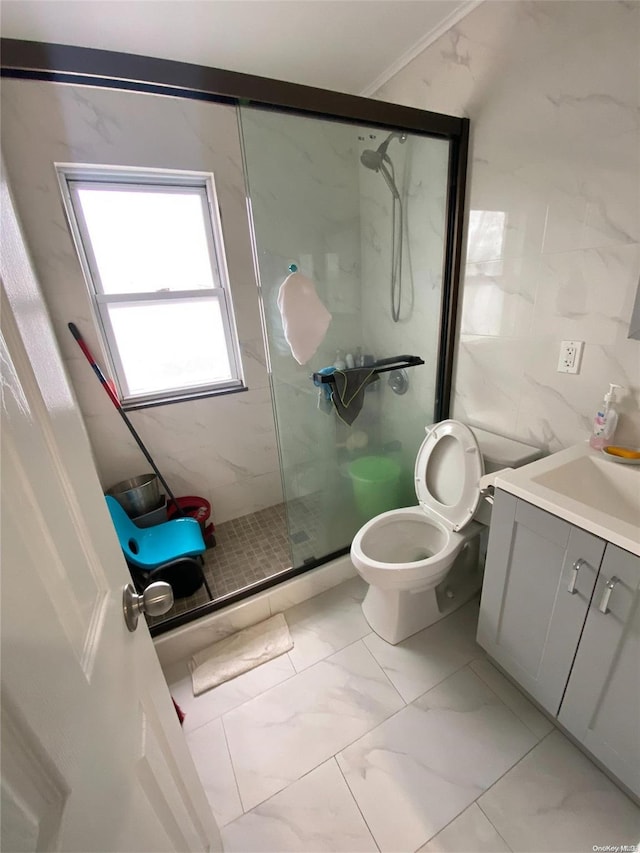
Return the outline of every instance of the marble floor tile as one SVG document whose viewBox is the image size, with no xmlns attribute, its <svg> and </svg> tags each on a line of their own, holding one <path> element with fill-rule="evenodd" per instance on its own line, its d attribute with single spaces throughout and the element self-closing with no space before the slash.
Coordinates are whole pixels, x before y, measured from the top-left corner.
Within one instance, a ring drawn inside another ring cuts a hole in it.
<svg viewBox="0 0 640 853">
<path fill-rule="evenodd" d="M 474 803 L 442 830 L 416 853 L 509 853 L 510 849 L 478 806 Z"/>
<path fill-rule="evenodd" d="M 288 653 L 294 666 L 298 672 L 369 634 L 371 630 L 362 613 L 361 604 L 367 589 L 366 583 L 359 578 L 355 578 L 295 606 L 286 611 L 286 619 L 295 647 Z"/>
<path fill-rule="evenodd" d="M 411 702 L 475 658 L 484 657 L 484 652 L 475 640 L 478 616 L 478 600 L 474 599 L 451 615 L 394 646 L 372 633 L 365 638 L 364 642 L 406 702 Z"/>
<path fill-rule="evenodd" d="M 362 642 L 359 641 L 222 716 L 241 797 L 245 810 L 251 809 L 322 763 L 402 707 L 404 703 Z"/>
<path fill-rule="evenodd" d="M 271 687 L 286 680 L 296 673 L 287 653 L 263 664 L 196 697 L 193 694 L 191 674 L 185 661 L 170 667 L 165 673 L 171 694 L 185 714 L 183 729 L 187 734 L 247 701 L 259 695 Z"/>
<path fill-rule="evenodd" d="M 538 740 L 474 672 L 465 667 L 348 747 L 337 756 L 338 763 L 381 851 L 415 850 L 430 839 L 473 802 L 536 744 Z"/>
<path fill-rule="evenodd" d="M 532 704 L 522 692 L 505 677 L 486 659 L 476 659 L 469 664 L 472 669 L 499 697 L 528 728 L 541 740 L 554 729 L 553 723 Z"/>
<path fill-rule="evenodd" d="M 377 847 L 333 758 L 224 828 L 222 837 L 225 853 L 236 853 L 314 853 L 321 851 L 335 851 L 341 853 L 377 852 Z"/>
<path fill-rule="evenodd" d="M 532 850 L 565 853 L 590 851 L 598 845 L 634 845 L 640 840 L 640 809 L 560 732 L 555 730 L 478 800 L 478 804 L 513 851 L 525 853 Z"/>
<path fill-rule="evenodd" d="M 238 817 L 243 811 L 228 750 L 222 722 L 219 718 L 187 735 L 187 743 L 218 825 L 222 826 Z"/>
</svg>

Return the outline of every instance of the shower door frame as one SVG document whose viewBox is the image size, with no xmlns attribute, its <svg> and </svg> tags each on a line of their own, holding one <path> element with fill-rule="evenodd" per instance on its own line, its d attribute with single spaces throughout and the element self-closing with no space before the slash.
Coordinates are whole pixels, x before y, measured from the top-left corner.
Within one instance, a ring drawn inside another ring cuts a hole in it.
<svg viewBox="0 0 640 853">
<path fill-rule="evenodd" d="M 386 131 L 398 130 L 449 141 L 449 153 L 447 183 L 448 197 L 443 264 L 443 276 L 434 408 L 434 420 L 449 418 L 465 221 L 464 210 L 469 140 L 469 119 L 431 112 L 363 97 L 195 64 L 98 49 L 6 38 L 0 40 L 0 77 L 53 82 L 129 91 L 264 109 L 356 125 L 368 125 Z M 151 629 L 152 637 L 269 588 L 347 553 L 346 547 L 300 567 L 290 569 L 256 584 L 163 622 Z"/>
</svg>

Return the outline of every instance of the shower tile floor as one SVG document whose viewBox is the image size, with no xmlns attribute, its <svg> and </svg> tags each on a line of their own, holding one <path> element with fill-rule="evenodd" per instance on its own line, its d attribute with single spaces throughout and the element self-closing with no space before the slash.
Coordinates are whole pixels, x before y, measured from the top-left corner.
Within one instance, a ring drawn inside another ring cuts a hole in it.
<svg viewBox="0 0 640 853">
<path fill-rule="evenodd" d="M 366 586 L 358 577 L 285 611 L 295 647 L 289 652 L 194 699 L 186 660 L 165 671 L 172 695 L 186 713 L 184 731 L 228 853 L 254 851 L 378 851 L 530 851 L 592 851 L 598 845 L 636 845 L 640 832 L 640 809 L 492 666 L 475 640 L 478 606 L 476 601 L 394 647 L 372 634 L 359 608 Z"/>
<path fill-rule="evenodd" d="M 283 503 L 216 525 L 216 546 L 207 550 L 204 556 L 204 572 L 215 600 L 241 590 L 290 568 L 292 564 L 292 554 L 287 525 L 287 509 L 291 528 L 291 539 L 297 565 L 301 565 L 305 558 L 327 553 L 322 538 L 324 528 L 319 495 L 311 495 L 288 503 L 288 507 Z M 148 618 L 148 624 L 152 626 L 194 609 L 211 601 L 203 585 L 194 595 L 176 600 L 170 611 L 162 617 Z"/>
</svg>

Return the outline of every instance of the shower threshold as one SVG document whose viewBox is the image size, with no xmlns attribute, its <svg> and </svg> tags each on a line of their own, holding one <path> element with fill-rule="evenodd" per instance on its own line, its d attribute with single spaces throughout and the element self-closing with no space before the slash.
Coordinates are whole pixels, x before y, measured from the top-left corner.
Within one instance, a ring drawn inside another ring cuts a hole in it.
<svg viewBox="0 0 640 853">
<path fill-rule="evenodd" d="M 319 558 L 306 558 L 302 566 L 292 567 L 285 503 L 282 503 L 217 525 L 215 534 L 217 545 L 205 552 L 203 569 L 214 599 L 209 599 L 204 585 L 192 596 L 176 600 L 170 611 L 162 617 L 147 618 L 150 634 L 154 637 L 248 597 L 332 560 L 348 552 L 348 547 Z M 290 539 L 295 542 L 304 532 L 293 532 Z"/>
</svg>

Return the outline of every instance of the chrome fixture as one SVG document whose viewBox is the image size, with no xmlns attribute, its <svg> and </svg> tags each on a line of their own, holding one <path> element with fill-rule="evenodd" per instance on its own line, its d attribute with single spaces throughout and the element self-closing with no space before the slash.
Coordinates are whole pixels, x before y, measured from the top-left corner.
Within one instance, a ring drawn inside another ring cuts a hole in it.
<svg viewBox="0 0 640 853">
<path fill-rule="evenodd" d="M 608 605 L 611 594 L 614 588 L 619 582 L 619 578 L 613 576 L 605 585 L 602 598 L 598 607 L 599 611 L 606 615 L 609 611 Z"/>
<path fill-rule="evenodd" d="M 170 610 L 174 602 L 173 590 L 169 584 L 163 581 L 157 581 L 147 586 L 141 596 L 137 594 L 132 584 L 127 584 L 123 590 L 123 608 L 125 621 L 129 631 L 134 631 L 137 627 L 139 615 L 145 613 L 151 616 L 161 616 Z"/>
<path fill-rule="evenodd" d="M 380 144 L 376 150 L 366 149 L 361 154 L 361 162 L 366 168 L 381 173 L 392 195 L 392 240 L 391 263 L 391 315 L 394 322 L 398 322 L 400 317 L 402 294 L 402 266 L 404 217 L 401 197 L 395 181 L 395 172 L 393 163 L 387 152 L 390 142 L 397 137 L 400 143 L 404 143 L 407 138 L 407 134 L 394 131 Z"/>
<path fill-rule="evenodd" d="M 409 378 L 407 372 L 401 368 L 390 372 L 388 383 L 393 392 L 398 395 L 403 395 L 407 392 L 409 385 Z"/>
<path fill-rule="evenodd" d="M 567 590 L 571 595 L 576 594 L 577 591 L 576 586 L 579 570 L 584 566 L 589 568 L 589 565 L 584 559 L 580 558 L 575 561 L 572 566 L 570 579 Z"/>
</svg>

